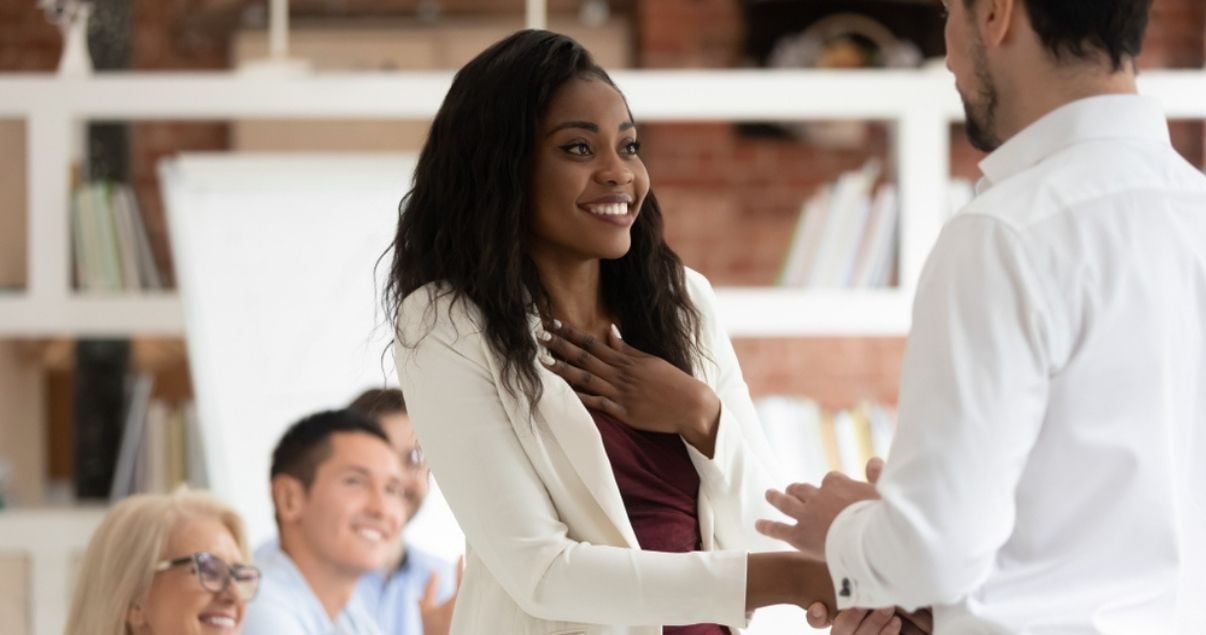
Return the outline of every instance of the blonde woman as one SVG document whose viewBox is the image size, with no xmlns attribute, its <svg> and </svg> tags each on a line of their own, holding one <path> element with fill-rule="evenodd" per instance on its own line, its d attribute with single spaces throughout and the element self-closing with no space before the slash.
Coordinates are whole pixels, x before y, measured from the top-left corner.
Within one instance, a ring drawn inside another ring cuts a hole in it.
<svg viewBox="0 0 1206 635">
<path fill-rule="evenodd" d="M 246 603 L 254 597 L 259 585 L 260 571 L 248 564 L 250 557 L 242 522 L 235 511 L 212 495 L 180 489 L 170 495 L 138 495 L 123 500 L 112 508 L 93 535 L 82 561 L 79 579 L 72 600 L 66 635 L 146 635 L 208 633 L 239 634 Z"/>
</svg>

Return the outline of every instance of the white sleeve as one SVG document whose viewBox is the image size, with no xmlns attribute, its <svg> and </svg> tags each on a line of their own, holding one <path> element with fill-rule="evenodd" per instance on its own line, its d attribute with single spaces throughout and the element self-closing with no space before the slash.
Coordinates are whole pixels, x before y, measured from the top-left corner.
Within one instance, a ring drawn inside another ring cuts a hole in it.
<svg viewBox="0 0 1206 635">
<path fill-rule="evenodd" d="M 898 429 L 878 488 L 883 500 L 856 504 L 841 513 L 829 530 L 825 552 L 841 608 L 899 606 L 909 608 L 955 602 L 977 588 L 990 572 L 996 552 L 1011 534 L 1015 518 L 1014 492 L 1029 453 L 1040 430 L 1046 409 L 1053 318 L 1039 278 L 1016 231 L 995 219 L 971 214 L 953 220 L 943 231 L 927 263 L 917 294 L 902 376 Z"/>
<path fill-rule="evenodd" d="M 509 421 L 486 357 L 486 345 L 481 334 L 467 324 L 452 324 L 445 305 L 436 305 L 439 317 L 430 331 L 419 339 L 431 322 L 423 318 L 427 305 L 422 289 L 404 301 L 399 327 L 411 348 L 397 342 L 398 374 L 412 420 L 445 497 L 472 548 L 500 584 L 525 612 L 540 619 L 609 624 L 681 624 L 707 622 L 738 626 L 745 625 L 746 554 L 740 551 L 677 553 L 661 553 L 583 543 L 570 539 L 541 479 L 522 448 L 517 431 Z"/>
<path fill-rule="evenodd" d="M 732 343 L 718 318 L 714 290 L 701 274 L 688 270 L 688 282 L 693 300 L 701 314 L 702 348 L 706 358 L 703 363 L 713 365 L 714 372 L 706 374 L 722 405 L 713 457 L 709 458 L 687 444 L 688 452 L 701 478 L 701 495 L 707 499 L 714 512 L 714 533 L 718 548 L 754 551 L 778 551 L 790 549 L 789 545 L 765 536 L 754 529 L 755 520 L 781 517 L 780 513 L 765 500 L 766 489 L 785 487 L 742 374 Z"/>
</svg>

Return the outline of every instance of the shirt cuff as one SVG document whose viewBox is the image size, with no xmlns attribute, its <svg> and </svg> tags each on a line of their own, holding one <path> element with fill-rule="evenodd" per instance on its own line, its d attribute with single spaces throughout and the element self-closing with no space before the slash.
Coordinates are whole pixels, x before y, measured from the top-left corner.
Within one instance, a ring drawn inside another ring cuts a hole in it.
<svg viewBox="0 0 1206 635">
<path fill-rule="evenodd" d="M 856 607 L 865 608 L 880 608 L 880 603 L 875 599 L 874 577 L 866 557 L 862 551 L 863 535 L 874 508 L 880 502 L 876 500 L 864 500 L 852 504 L 838 514 L 827 533 L 825 547 L 826 560 L 834 586 L 838 609 L 843 610 Z"/>
</svg>

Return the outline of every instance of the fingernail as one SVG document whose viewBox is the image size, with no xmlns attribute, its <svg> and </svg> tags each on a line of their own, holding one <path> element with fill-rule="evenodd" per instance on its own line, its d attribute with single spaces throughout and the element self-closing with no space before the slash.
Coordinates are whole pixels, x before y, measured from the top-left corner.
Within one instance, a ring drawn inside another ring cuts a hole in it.
<svg viewBox="0 0 1206 635">
<path fill-rule="evenodd" d="M 621 334 L 617 326 L 613 322 L 611 325 L 611 333 L 618 339 L 623 339 Z"/>
<path fill-rule="evenodd" d="M 552 337 L 547 331 L 542 329 L 537 332 L 537 336 L 539 340 L 543 342 L 547 342 L 551 341 Z"/>
<path fill-rule="evenodd" d="M 819 618 L 823 617 L 823 613 L 820 607 L 814 606 L 808 609 L 808 613 L 811 617 L 820 619 Z"/>
<path fill-rule="evenodd" d="M 561 329 L 563 325 L 562 324 L 559 320 L 555 319 L 552 322 L 553 327 L 556 329 Z"/>
<path fill-rule="evenodd" d="M 543 365 L 550 366 L 553 364 L 553 359 L 551 355 L 547 350 L 543 349 L 538 349 L 537 358 Z"/>
</svg>

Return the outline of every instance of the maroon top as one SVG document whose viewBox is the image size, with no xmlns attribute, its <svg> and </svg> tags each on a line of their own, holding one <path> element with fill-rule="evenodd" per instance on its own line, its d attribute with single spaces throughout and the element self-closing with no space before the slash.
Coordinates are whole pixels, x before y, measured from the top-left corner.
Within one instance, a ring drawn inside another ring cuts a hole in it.
<svg viewBox="0 0 1206 635">
<path fill-rule="evenodd" d="M 680 553 L 700 550 L 702 546 L 697 511 L 700 478 L 679 435 L 643 431 L 631 427 L 604 413 L 592 410 L 592 415 L 599 431 L 629 518 L 642 550 Z M 699 624 L 688 626 L 665 626 L 663 633 L 669 635 L 730 635 L 728 628 L 714 624 Z"/>
</svg>

